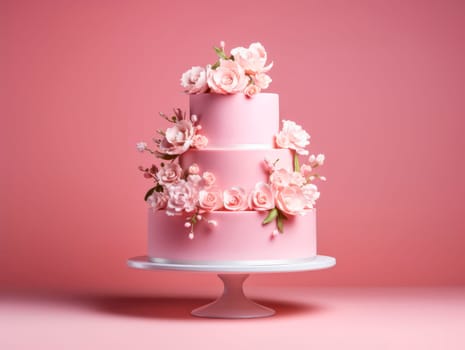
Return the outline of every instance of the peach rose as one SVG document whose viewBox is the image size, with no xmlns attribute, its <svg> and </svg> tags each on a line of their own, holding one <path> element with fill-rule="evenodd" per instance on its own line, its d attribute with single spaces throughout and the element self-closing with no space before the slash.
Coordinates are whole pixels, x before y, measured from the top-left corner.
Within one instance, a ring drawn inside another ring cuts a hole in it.
<svg viewBox="0 0 465 350">
<path fill-rule="evenodd" d="M 249 195 L 248 202 L 250 208 L 259 211 L 269 210 L 275 208 L 274 196 L 271 187 L 267 184 L 259 181 Z"/>
<path fill-rule="evenodd" d="M 231 60 L 226 60 L 220 59 L 220 66 L 215 69 L 208 68 L 207 81 L 210 88 L 213 92 L 221 94 L 230 94 L 238 92 L 242 92 L 249 82 L 249 78 L 245 74 L 243 68 L 237 63 Z"/>
<path fill-rule="evenodd" d="M 307 205 L 307 200 L 302 190 L 299 186 L 292 184 L 283 188 L 277 192 L 276 197 L 276 204 L 279 209 L 286 214 L 293 215 L 301 214 L 301 215 L 305 213 L 305 209 Z"/>
<path fill-rule="evenodd" d="M 223 202 L 224 206 L 227 210 L 231 210 L 235 211 L 247 209 L 247 200 L 245 190 L 239 187 L 233 187 L 223 192 Z"/>
<path fill-rule="evenodd" d="M 223 200 L 222 193 L 220 190 L 216 189 L 213 189 L 209 190 L 201 190 L 199 193 L 199 204 L 200 208 L 206 211 L 211 211 L 216 210 L 221 208 L 223 204 Z"/>
<path fill-rule="evenodd" d="M 167 163 L 169 164 L 165 164 L 165 166 L 161 167 L 157 173 L 157 177 L 158 177 L 160 183 L 164 185 L 171 184 L 178 181 L 180 178 L 182 174 L 182 168 L 176 163 Z"/>
<path fill-rule="evenodd" d="M 251 97 L 259 93 L 261 90 L 258 86 L 253 84 L 249 84 L 244 90 L 244 93 L 247 97 Z"/>
<path fill-rule="evenodd" d="M 181 86 L 184 88 L 186 93 L 193 94 L 197 94 L 205 92 L 208 90 L 207 77 L 206 69 L 202 67 L 196 66 L 189 70 L 184 73 L 181 78 Z"/>
</svg>

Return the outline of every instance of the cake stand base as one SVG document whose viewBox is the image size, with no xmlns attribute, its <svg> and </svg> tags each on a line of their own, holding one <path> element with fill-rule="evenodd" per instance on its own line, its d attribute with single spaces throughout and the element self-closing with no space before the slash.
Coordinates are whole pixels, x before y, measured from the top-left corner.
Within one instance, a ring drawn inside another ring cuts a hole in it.
<svg viewBox="0 0 465 350">
<path fill-rule="evenodd" d="M 256 303 L 246 297 L 243 291 L 243 283 L 249 276 L 249 274 L 218 274 L 218 277 L 223 281 L 224 287 L 223 294 L 215 301 L 192 311 L 191 314 L 198 317 L 217 318 L 258 318 L 271 316 L 275 314 L 274 310 Z"/>
<path fill-rule="evenodd" d="M 139 256 L 131 258 L 127 261 L 128 266 L 135 269 L 152 270 L 168 270 L 189 271 L 217 273 L 224 285 L 224 289 L 222 295 L 215 301 L 192 311 L 191 315 L 200 317 L 219 318 L 234 318 L 239 319 L 265 317 L 274 315 L 276 311 L 258 304 L 252 301 L 245 296 L 243 289 L 243 284 L 249 274 L 256 273 L 267 273 L 290 272 L 320 270 L 332 267 L 336 264 L 336 259 L 328 256 L 319 255 L 306 259 L 301 259 L 280 264 L 265 264 L 258 262 L 254 264 L 224 263 L 209 264 L 191 263 L 186 263 L 154 262 L 147 256 Z"/>
</svg>

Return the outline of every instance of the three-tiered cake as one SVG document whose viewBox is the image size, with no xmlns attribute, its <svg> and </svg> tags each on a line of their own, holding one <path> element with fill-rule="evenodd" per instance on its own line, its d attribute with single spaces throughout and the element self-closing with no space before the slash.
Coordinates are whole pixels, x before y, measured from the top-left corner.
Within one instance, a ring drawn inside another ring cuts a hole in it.
<svg viewBox="0 0 465 350">
<path fill-rule="evenodd" d="M 223 45 L 215 49 L 219 58 L 213 66 L 194 67 L 183 74 L 181 82 L 190 99 L 189 116 L 177 108 L 172 116 L 160 115 L 172 124 L 164 131 L 159 130 L 160 137 L 156 141 L 156 149 L 152 150 L 143 141 L 136 146 L 141 151 L 148 151 L 162 160 L 160 164 L 146 168 L 140 167 L 145 177 L 154 180 L 154 185 L 144 197 L 149 204 L 148 221 L 148 257 L 155 262 L 200 264 L 211 263 L 277 264 L 303 260 L 316 256 L 316 212 L 314 205 L 319 196 L 314 180 L 325 179 L 313 170 L 324 163 L 324 155 L 310 155 L 306 149 L 310 136 L 296 123 L 286 120 L 279 126 L 279 95 L 260 92 L 272 82 L 267 73 L 273 65 L 266 66 L 266 52 L 261 44 L 255 43 L 248 48 L 235 48 L 227 56 Z M 308 156 L 308 163 L 300 164 L 301 156 Z"/>
</svg>

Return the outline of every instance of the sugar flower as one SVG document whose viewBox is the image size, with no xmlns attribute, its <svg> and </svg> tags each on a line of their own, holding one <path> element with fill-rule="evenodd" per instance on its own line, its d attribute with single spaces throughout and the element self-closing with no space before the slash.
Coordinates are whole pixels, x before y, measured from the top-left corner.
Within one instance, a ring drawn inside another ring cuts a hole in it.
<svg viewBox="0 0 465 350">
<path fill-rule="evenodd" d="M 276 195 L 276 203 L 278 208 L 283 212 L 290 215 L 304 214 L 307 206 L 307 200 L 302 189 L 299 186 L 292 184 L 278 191 Z"/>
<path fill-rule="evenodd" d="M 248 199 L 248 203 L 250 208 L 254 210 L 259 211 L 269 210 L 275 207 L 273 190 L 267 183 L 260 182 L 255 185 L 254 189 L 250 193 Z"/>
<path fill-rule="evenodd" d="M 153 210 L 157 210 L 164 209 L 166 206 L 168 199 L 166 193 L 162 192 L 158 192 L 154 191 L 147 199 L 147 202 L 149 205 Z"/>
<path fill-rule="evenodd" d="M 221 190 L 217 189 L 204 189 L 199 192 L 199 204 L 200 208 L 206 211 L 211 211 L 219 209 L 223 206 L 223 198 Z"/>
<path fill-rule="evenodd" d="M 249 82 L 249 78 L 245 74 L 244 70 L 236 61 L 221 59 L 218 68 L 214 69 L 207 67 L 207 79 L 208 85 L 213 92 L 221 94 L 230 94 L 240 92 L 242 92 Z"/>
<path fill-rule="evenodd" d="M 299 125 L 292 121 L 287 120 L 283 120 L 283 125 L 282 129 L 276 136 L 276 143 L 278 147 L 283 148 L 287 148 L 295 150 L 298 154 L 303 155 L 308 155 L 308 151 L 304 148 L 310 144 L 310 135 Z"/>
<path fill-rule="evenodd" d="M 171 184 L 177 182 L 180 178 L 182 174 L 182 168 L 176 163 L 170 163 L 160 168 L 157 174 L 157 178 L 159 179 L 160 184 L 165 185 Z"/>
<path fill-rule="evenodd" d="M 269 71 L 273 65 L 271 64 L 265 67 L 267 58 L 267 54 L 265 49 L 262 44 L 257 42 L 258 43 L 252 43 L 249 48 L 239 47 L 232 49 L 231 52 L 234 58 L 234 61 L 238 63 L 248 74 L 254 74 Z"/>
<path fill-rule="evenodd" d="M 167 212 L 168 215 L 179 215 L 183 212 L 192 212 L 195 210 L 196 200 L 197 194 L 195 188 L 189 183 L 184 180 L 181 180 L 176 183 L 172 184 L 167 187 L 168 191 Z"/>
<path fill-rule="evenodd" d="M 137 150 L 140 152 L 142 152 L 146 150 L 147 146 L 148 145 L 144 142 L 138 142 L 136 145 Z"/>
<path fill-rule="evenodd" d="M 207 77 L 206 69 L 203 67 L 195 66 L 190 69 L 182 74 L 181 80 L 181 84 L 184 89 L 186 93 L 193 94 L 197 94 L 206 92 L 208 90 Z"/>
<path fill-rule="evenodd" d="M 223 202 L 225 209 L 234 211 L 243 210 L 247 209 L 247 197 L 244 189 L 237 187 L 233 187 L 223 192 Z"/>
</svg>

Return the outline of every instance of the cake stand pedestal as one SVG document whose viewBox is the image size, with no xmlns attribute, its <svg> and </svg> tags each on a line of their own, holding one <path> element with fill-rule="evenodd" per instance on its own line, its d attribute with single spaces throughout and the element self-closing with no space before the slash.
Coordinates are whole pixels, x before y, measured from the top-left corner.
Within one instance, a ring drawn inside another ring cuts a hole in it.
<svg viewBox="0 0 465 350">
<path fill-rule="evenodd" d="M 153 262 L 146 256 L 140 256 L 132 258 L 127 261 L 128 266 L 132 268 L 148 270 L 175 270 L 217 273 L 224 285 L 223 294 L 215 301 L 192 311 L 191 314 L 198 317 L 219 318 L 255 318 L 271 316 L 275 314 L 274 310 L 258 304 L 247 298 L 243 290 L 243 283 L 251 273 L 292 272 L 318 270 L 333 267 L 336 263 L 336 259 L 332 257 L 319 255 L 313 258 L 305 259 L 287 263 L 264 265 L 247 263 L 247 264 L 234 263 L 226 264 L 183 264 L 164 262 Z"/>
</svg>

